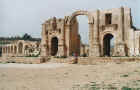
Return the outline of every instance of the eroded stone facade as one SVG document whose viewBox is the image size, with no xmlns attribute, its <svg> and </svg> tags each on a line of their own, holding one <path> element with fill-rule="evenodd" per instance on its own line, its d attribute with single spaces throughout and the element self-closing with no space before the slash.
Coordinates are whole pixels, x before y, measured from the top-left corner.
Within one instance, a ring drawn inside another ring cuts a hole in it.
<svg viewBox="0 0 140 90">
<path fill-rule="evenodd" d="M 42 24 L 42 32 L 41 51 L 41 55 L 42 57 L 55 56 L 71 56 L 73 52 L 74 53 L 79 53 L 80 51 L 80 39 L 78 31 L 78 23 L 76 17 L 76 16 L 80 15 L 84 15 L 88 17 L 89 31 L 89 57 L 111 56 L 135 56 L 139 55 L 140 51 L 140 31 L 134 29 L 132 23 L 131 9 L 126 7 L 120 7 L 122 8 L 118 8 L 106 10 L 86 11 L 82 11 L 82 10 L 74 12 L 69 16 L 65 16 L 65 18 L 58 19 L 54 17 L 48 20 Z M 110 44 L 110 43 L 112 38 L 114 38 L 113 43 L 114 45 L 112 50 Z"/>
</svg>

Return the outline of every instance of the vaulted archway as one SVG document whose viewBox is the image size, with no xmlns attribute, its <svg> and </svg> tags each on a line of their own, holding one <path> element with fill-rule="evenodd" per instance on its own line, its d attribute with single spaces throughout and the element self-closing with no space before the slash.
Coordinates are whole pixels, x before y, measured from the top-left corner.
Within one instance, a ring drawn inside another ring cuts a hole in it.
<svg viewBox="0 0 140 90">
<path fill-rule="evenodd" d="M 58 50 L 58 38 L 57 37 L 53 37 L 51 40 L 51 55 L 54 56 L 57 54 Z"/>
<path fill-rule="evenodd" d="M 105 35 L 103 39 L 103 50 L 104 56 L 112 56 L 113 52 L 114 44 L 114 36 L 111 34 L 109 33 Z"/>
</svg>

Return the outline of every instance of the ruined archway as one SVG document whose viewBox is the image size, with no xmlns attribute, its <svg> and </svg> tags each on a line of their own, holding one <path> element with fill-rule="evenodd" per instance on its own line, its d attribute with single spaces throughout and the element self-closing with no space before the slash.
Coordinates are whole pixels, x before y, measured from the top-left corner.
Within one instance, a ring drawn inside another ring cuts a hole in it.
<svg viewBox="0 0 140 90">
<path fill-rule="evenodd" d="M 54 56 L 57 54 L 58 50 L 58 38 L 57 37 L 53 37 L 51 40 L 51 55 Z"/>
<path fill-rule="evenodd" d="M 112 56 L 114 45 L 114 36 L 113 35 L 108 33 L 108 34 L 105 35 L 103 39 L 103 50 L 104 56 Z"/>
<path fill-rule="evenodd" d="M 91 25 L 95 24 L 92 22 L 94 22 L 93 17 L 94 16 L 91 16 L 90 12 L 86 11 L 80 11 L 82 10 L 78 11 L 77 11 L 72 14 L 69 18 L 68 24 L 70 25 L 70 55 L 74 54 L 72 53 L 78 53 L 76 54 L 80 55 L 80 48 L 81 44 L 85 44 L 90 44 L 89 41 L 90 42 L 92 38 L 91 38 L 89 34 L 90 34 L 90 31 Z M 86 42 L 83 43 L 83 41 L 81 43 L 81 39 L 82 40 L 84 40 L 86 39 L 83 39 L 84 36 L 81 36 L 79 25 L 80 22 L 79 21 L 81 18 L 78 20 L 77 17 L 78 19 L 80 15 L 80 17 L 83 16 L 81 17 L 86 17 L 87 21 L 87 28 L 84 30 L 88 32 L 84 33 L 84 35 L 87 36 L 88 40 L 85 41 L 88 41 L 85 43 Z M 88 35 L 85 35 L 86 34 Z"/>
<path fill-rule="evenodd" d="M 18 53 L 21 54 L 22 54 L 23 50 L 23 43 L 20 42 L 18 45 Z"/>
<path fill-rule="evenodd" d="M 80 11 L 82 10 L 78 11 L 77 11 L 73 13 L 72 14 L 69 19 L 68 24 L 71 24 L 72 21 L 76 16 L 83 15 L 87 16 L 89 19 L 90 12 L 86 11 Z"/>
</svg>

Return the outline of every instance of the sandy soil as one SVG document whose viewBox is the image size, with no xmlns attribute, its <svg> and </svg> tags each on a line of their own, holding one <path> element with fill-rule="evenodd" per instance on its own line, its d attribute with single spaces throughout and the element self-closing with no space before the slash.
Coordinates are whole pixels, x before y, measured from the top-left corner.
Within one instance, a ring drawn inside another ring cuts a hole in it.
<svg viewBox="0 0 140 90">
<path fill-rule="evenodd" d="M 98 89 L 92 89 L 95 90 L 101 90 L 97 87 L 116 88 L 128 87 L 135 88 L 140 88 L 140 62 L 127 62 L 119 64 L 114 63 L 110 63 L 94 65 L 86 65 L 66 64 L 58 64 L 54 63 L 40 64 L 0 64 L 0 90 L 78 90 L 78 87 L 79 88 L 83 88 L 85 87 L 85 89 L 79 89 L 80 90 L 89 90 L 87 89 L 91 84 L 92 86 L 93 87 Z M 111 90 L 115 90 L 115 89 L 111 89 Z M 75 89 L 72 88 L 76 87 L 75 88 Z M 118 89 L 116 89 L 116 90 L 120 90 Z M 110 89 L 105 89 L 108 90 Z"/>
</svg>

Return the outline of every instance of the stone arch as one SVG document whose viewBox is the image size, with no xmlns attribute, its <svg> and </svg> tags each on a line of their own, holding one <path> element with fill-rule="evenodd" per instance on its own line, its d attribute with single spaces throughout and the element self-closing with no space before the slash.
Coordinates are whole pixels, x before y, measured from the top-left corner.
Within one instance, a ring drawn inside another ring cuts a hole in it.
<svg viewBox="0 0 140 90">
<path fill-rule="evenodd" d="M 66 21 L 68 25 L 69 24 L 70 25 L 72 20 L 77 16 L 82 15 L 84 15 L 88 17 L 88 19 L 89 23 L 93 23 L 94 21 L 94 20 L 90 18 L 92 18 L 89 11 L 86 11 L 81 10 L 77 11 L 71 14 L 73 15 L 69 16 L 68 17 Z"/>
<path fill-rule="evenodd" d="M 21 54 L 23 53 L 23 43 L 21 42 L 19 42 L 18 47 L 18 53 Z"/>
<path fill-rule="evenodd" d="M 74 53 L 78 53 L 79 56 L 80 52 L 80 46 L 79 42 L 80 44 L 79 31 L 78 32 L 79 28 L 78 30 L 78 24 L 76 20 L 76 17 L 80 15 L 86 16 L 88 19 L 88 23 L 89 29 L 88 27 L 89 31 L 88 29 L 89 34 L 88 33 L 89 37 L 88 36 L 89 40 L 88 38 L 89 41 L 89 47 L 91 47 L 91 43 L 90 42 L 93 41 L 92 35 L 90 35 L 93 31 L 94 25 L 94 16 L 95 15 L 91 14 L 91 12 L 82 10 L 78 10 L 80 11 L 77 11 L 71 14 L 73 15 L 66 17 L 66 23 L 68 26 L 67 30 L 68 28 L 70 32 L 68 33 L 70 33 L 70 37 L 69 42 L 70 40 L 69 45 L 71 45 L 67 48 L 70 48 L 70 51 L 68 51 L 69 55 L 72 55 Z"/>
<path fill-rule="evenodd" d="M 53 56 L 57 55 L 58 49 L 58 38 L 56 37 L 52 37 L 51 40 L 51 55 Z"/>
<path fill-rule="evenodd" d="M 113 46 L 111 44 L 114 44 L 114 40 L 113 43 L 111 43 L 111 40 L 114 38 L 114 35 L 110 33 L 108 33 L 104 35 L 103 38 L 103 55 L 106 56 L 112 56 L 113 50 L 110 50 L 115 47 L 111 47 Z"/>
</svg>

